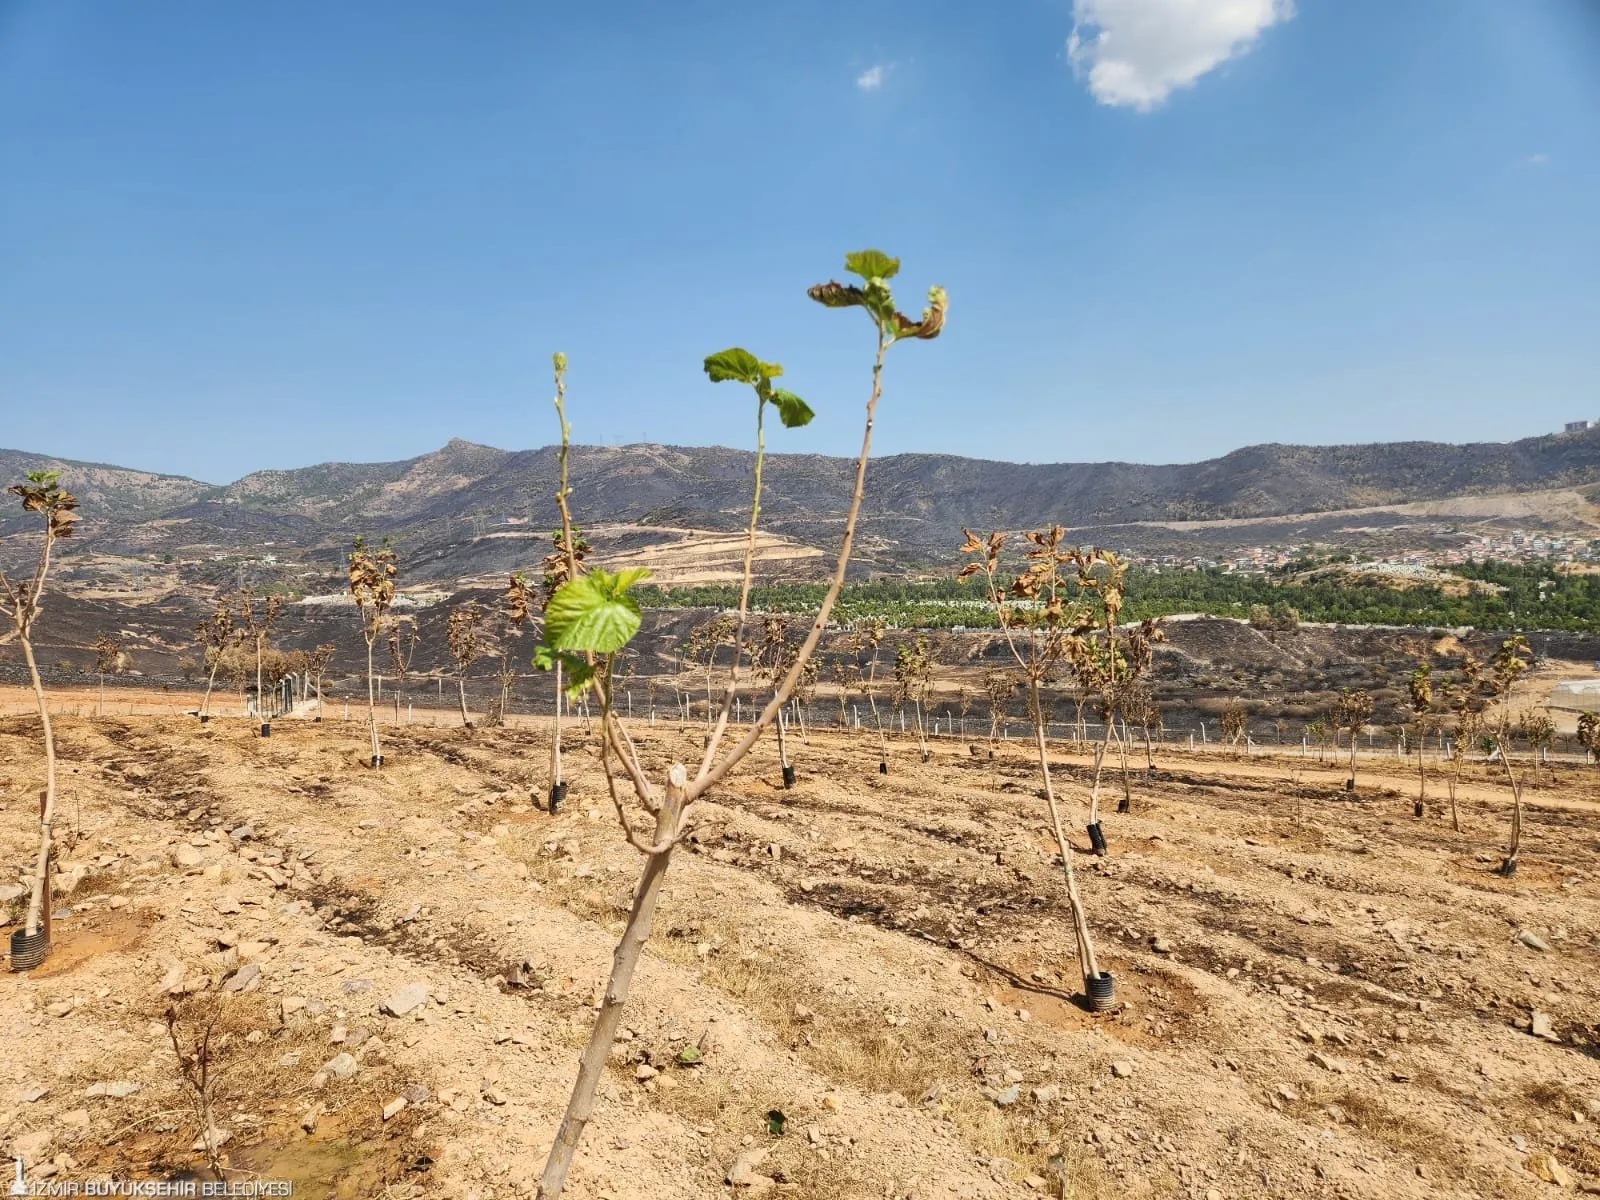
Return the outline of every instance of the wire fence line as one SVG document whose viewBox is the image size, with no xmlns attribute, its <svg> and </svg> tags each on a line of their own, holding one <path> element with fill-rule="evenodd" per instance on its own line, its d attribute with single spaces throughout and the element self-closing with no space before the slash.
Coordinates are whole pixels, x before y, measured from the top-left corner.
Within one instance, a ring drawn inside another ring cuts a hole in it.
<svg viewBox="0 0 1600 1200">
<path fill-rule="evenodd" d="M 1308 725 L 1254 721 L 1236 742 L 1225 739 L 1220 720 L 1195 716 L 1190 720 L 1163 721 L 1160 726 L 1118 725 L 1131 751 L 1143 752 L 1147 737 L 1152 750 L 1230 748 L 1243 754 L 1266 753 L 1325 758 L 1350 754 L 1347 732 L 1315 734 Z M 293 715 L 343 721 L 366 720 L 367 696 L 344 693 L 316 698 L 314 690 L 301 699 L 299 688 L 269 688 L 261 705 L 251 688 L 242 695 L 232 687 L 214 691 L 208 709 L 214 716 L 271 719 Z M 804 703 L 792 700 L 783 709 L 790 728 L 874 733 L 879 727 L 893 739 L 917 738 L 919 714 L 912 708 L 848 701 L 842 706 L 832 698 Z M 174 715 L 197 712 L 201 689 L 167 690 L 124 687 L 108 691 L 103 707 L 98 699 L 50 700 L 51 715 L 84 717 Z M 460 726 L 460 701 L 444 685 L 431 679 L 403 690 L 397 704 L 393 684 L 375 683 L 375 715 L 382 725 Z M 921 734 L 932 741 L 1006 741 L 1033 737 L 1033 723 L 1008 712 L 998 718 L 953 712 L 942 706 L 920 714 Z M 671 725 L 705 724 L 720 702 L 682 692 L 664 697 L 622 688 L 616 696 L 617 714 L 635 723 Z M 491 712 L 512 726 L 551 718 L 556 708 L 555 694 L 529 697 L 514 687 L 506 693 L 504 711 L 499 711 L 500 691 L 469 690 L 469 715 L 478 724 Z M 1357 744 L 1358 759 L 1409 758 L 1417 752 L 1412 734 L 1373 725 L 1362 731 Z M 1092 746 L 1106 735 L 1103 721 L 1046 721 L 1045 738 L 1052 746 Z M 1538 753 L 1542 762 L 1591 762 L 1572 737 L 1558 735 L 1553 745 L 1538 748 L 1508 737 L 1509 752 L 1526 757 Z M 1451 761 L 1459 747 L 1450 732 L 1436 732 L 1423 738 L 1424 757 L 1434 761 Z M 764 706 L 764 698 L 737 696 L 730 720 L 743 726 L 753 721 Z M 590 721 L 598 714 L 587 701 L 561 698 L 563 719 Z M 28 715 L 36 712 L 31 694 L 0 702 L 0 715 Z M 1489 757 L 1494 751 L 1480 742 L 1467 747 L 1468 756 Z"/>
</svg>

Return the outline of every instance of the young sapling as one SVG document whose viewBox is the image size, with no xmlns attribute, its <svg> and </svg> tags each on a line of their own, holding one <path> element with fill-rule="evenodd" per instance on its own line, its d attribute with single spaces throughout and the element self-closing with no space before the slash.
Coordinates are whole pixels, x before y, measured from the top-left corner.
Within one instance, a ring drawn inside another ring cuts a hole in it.
<svg viewBox="0 0 1600 1200">
<path fill-rule="evenodd" d="M 577 684 L 594 692 L 600 707 L 602 763 L 618 820 L 630 844 L 646 858 L 589 1042 L 581 1058 L 577 1080 L 540 1179 L 538 1200 L 555 1200 L 561 1194 L 580 1139 L 594 1109 L 595 1097 L 630 993 L 633 974 L 651 930 L 655 909 L 673 849 L 687 833 L 686 818 L 694 803 L 746 757 L 785 704 L 819 642 L 845 580 L 862 504 L 885 357 L 891 346 L 905 339 L 937 337 L 945 321 L 946 301 L 942 289 L 931 289 L 929 306 L 919 322 L 896 311 L 889 281 L 898 270 L 899 262 L 877 251 L 864 251 L 847 257 L 847 267 L 864 281 L 859 285 L 832 282 L 809 289 L 809 296 L 828 307 L 863 307 L 875 323 L 877 346 L 861 450 L 841 545 L 829 587 L 789 672 L 752 723 L 725 752 L 718 755 L 736 692 L 730 687 L 696 774 L 681 762 L 668 768 L 664 789 L 649 778 L 636 747 L 613 711 L 608 658 L 629 643 L 641 624 L 638 605 L 628 591 L 645 573 L 636 570 L 617 575 L 601 572 L 569 579 L 551 602 L 545 626 L 545 655 L 560 656 L 577 672 Z M 770 366 L 741 351 L 737 357 L 721 354 L 719 369 L 757 389 L 759 414 L 774 399 Z M 618 766 L 651 828 L 641 836 L 619 792 Z M 747 552 L 743 595 L 748 596 L 752 555 Z M 564 493 L 560 499 L 564 528 L 571 524 Z M 787 402 L 776 405 L 781 418 Z M 748 607 L 741 603 L 741 624 Z"/>
<path fill-rule="evenodd" d="M 374 652 L 379 639 L 386 633 L 388 614 L 395 598 L 398 571 L 397 558 L 386 537 L 377 548 L 370 547 L 364 537 L 357 537 L 349 555 L 348 568 L 349 587 L 359 612 L 366 649 L 366 671 L 368 698 L 368 724 L 370 736 L 370 766 L 374 769 L 380 768 L 383 762 L 375 710 L 374 671 Z"/>
<path fill-rule="evenodd" d="M 465 683 L 469 672 L 484 651 L 484 636 L 489 616 L 489 610 L 475 600 L 458 607 L 450 614 L 447 631 L 448 650 L 454 662 L 462 727 L 468 729 L 473 727 L 468 710 Z M 512 615 L 510 619 L 518 624 L 527 617 L 531 603 L 530 590 L 523 576 L 512 576 L 507 605 L 520 605 L 519 615 Z"/>
<path fill-rule="evenodd" d="M 106 675 L 119 673 L 126 668 L 127 659 L 120 640 L 107 634 L 101 634 L 96 640 L 92 647 L 95 653 L 95 661 L 94 668 L 98 676 L 99 684 L 97 707 L 97 717 L 104 717 L 105 679 Z"/>
<path fill-rule="evenodd" d="M 32 634 L 39 615 L 57 541 L 73 536 L 78 517 L 76 497 L 60 487 L 60 472 L 28 472 L 24 482 L 7 488 L 8 493 L 19 497 L 24 511 L 41 515 L 45 523 L 35 570 L 30 579 L 13 581 L 0 571 L 0 615 L 11 621 L 12 629 L 4 640 L 17 639 L 22 648 L 39 714 L 46 759 L 46 784 L 40 811 L 40 839 L 32 880 L 29 905 L 23 928 L 12 934 L 12 967 L 37 965 L 48 951 L 50 936 L 48 913 L 49 868 L 53 851 L 53 832 L 57 799 L 57 762 L 54 735 L 46 696 L 35 656 Z"/>
</svg>

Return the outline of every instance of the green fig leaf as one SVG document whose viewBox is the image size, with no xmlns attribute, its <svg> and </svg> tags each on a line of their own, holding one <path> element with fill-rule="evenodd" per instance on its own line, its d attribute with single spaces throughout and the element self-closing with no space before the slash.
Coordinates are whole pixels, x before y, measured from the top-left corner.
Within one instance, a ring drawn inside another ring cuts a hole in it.
<svg viewBox="0 0 1600 1200">
<path fill-rule="evenodd" d="M 810 423 L 815 414 L 801 397 L 784 389 L 772 389 L 770 399 L 777 409 L 783 425 L 787 428 L 795 428 L 804 426 Z"/>
<path fill-rule="evenodd" d="M 764 366 L 758 358 L 746 350 L 735 347 L 707 356 L 704 362 L 704 369 L 712 382 L 735 381 L 755 385 L 765 377 Z"/>
<path fill-rule="evenodd" d="M 637 633 L 643 620 L 638 603 L 627 591 L 650 573 L 647 568 L 634 568 L 616 575 L 598 570 L 563 583 L 552 598 L 546 613 L 545 635 L 547 644 L 556 651 L 582 651 L 612 653 L 623 648 Z"/>
</svg>

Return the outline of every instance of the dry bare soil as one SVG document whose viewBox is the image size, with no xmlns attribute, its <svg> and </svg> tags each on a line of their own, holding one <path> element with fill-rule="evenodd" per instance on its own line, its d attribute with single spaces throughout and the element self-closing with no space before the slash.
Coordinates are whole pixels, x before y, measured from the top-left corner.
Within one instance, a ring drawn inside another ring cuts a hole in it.
<svg viewBox="0 0 1600 1200">
<path fill-rule="evenodd" d="M 1073 1002 L 1079 974 L 1035 770 L 1017 741 L 994 757 L 941 741 L 926 765 L 901 741 L 885 777 L 867 740 L 815 733 L 798 749 L 799 787 L 784 793 L 769 744 L 699 812 L 697 837 L 676 856 L 646 963 L 568 1194 L 589 1200 L 767 1194 L 801 1197 L 1523 1197 L 1600 1184 L 1600 771 L 1566 766 L 1532 798 L 1522 872 L 1510 881 L 1492 874 L 1509 817 L 1503 791 L 1471 767 L 1458 835 L 1442 809 L 1411 817 L 1412 769 L 1366 762 L 1353 800 L 1333 766 L 1171 752 L 1136 779 L 1132 814 L 1106 813 L 1111 857 L 1079 860 L 1092 919 L 1125 1007 L 1096 1017 Z M 366 770 L 360 725 L 280 720 L 266 741 L 246 721 L 154 715 L 62 718 L 64 850 L 54 954 L 35 972 L 0 976 L 8 1059 L 0 1068 L 0 1135 L 38 1177 L 170 1176 L 202 1166 L 194 1117 L 161 1018 L 172 1003 L 189 1019 L 218 1002 L 226 1031 L 215 1120 L 237 1176 L 295 1179 L 298 1196 L 528 1196 L 560 1115 L 640 860 L 620 839 L 591 746 L 570 754 L 570 804 L 554 818 L 538 808 L 549 740 L 543 730 L 386 729 L 386 767 Z M 0 851 L 17 876 L 29 859 L 42 763 L 34 720 L 0 717 Z M 654 765 L 696 752 L 701 731 L 657 724 L 637 731 Z M 1060 764 L 1080 831 L 1085 760 L 1062 749 Z M 429 998 L 397 1018 L 381 1006 L 415 982 Z M 743 1154 L 753 1186 L 730 1189 L 724 1177 Z"/>
</svg>

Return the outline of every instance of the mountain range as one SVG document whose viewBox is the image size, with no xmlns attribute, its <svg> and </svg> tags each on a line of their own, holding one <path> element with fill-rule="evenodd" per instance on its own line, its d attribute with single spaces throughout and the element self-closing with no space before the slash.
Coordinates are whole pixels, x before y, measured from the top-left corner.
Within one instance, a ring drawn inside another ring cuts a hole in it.
<svg viewBox="0 0 1600 1200">
<path fill-rule="evenodd" d="M 1093 532 L 1109 544 L 1182 538 L 1217 523 L 1277 521 L 1299 513 L 1311 528 L 1324 515 L 1464 497 L 1567 491 L 1581 510 L 1600 498 L 1599 427 L 1582 432 L 1467 445 L 1421 442 L 1331 446 L 1256 445 L 1192 465 L 1146 465 L 1116 462 L 1024 465 L 937 454 L 899 454 L 873 460 L 863 521 L 861 554 L 866 565 L 893 571 L 950 559 L 964 527 L 1013 529 L 1055 523 Z M 420 567 L 412 579 L 452 579 L 537 564 L 556 517 L 556 449 L 510 451 L 454 440 L 437 451 L 394 463 L 325 463 L 297 469 L 260 471 L 223 485 L 124 467 L 76 462 L 24 451 L 0 450 L 0 476 L 9 482 L 29 470 L 56 469 L 81 500 L 83 551 L 142 559 L 210 559 L 272 547 L 276 556 L 329 567 L 356 533 L 392 537 Z M 617 447 L 575 446 L 570 465 L 578 519 L 620 547 L 646 551 L 655 541 L 680 541 L 696 532 L 736 532 L 746 521 L 754 455 L 743 450 L 639 444 Z M 835 544 L 853 482 L 853 459 L 780 453 L 768 456 L 762 525 L 794 546 L 827 549 Z M 0 539 L 31 527 L 26 514 L 6 508 L 0 516 Z"/>
</svg>

